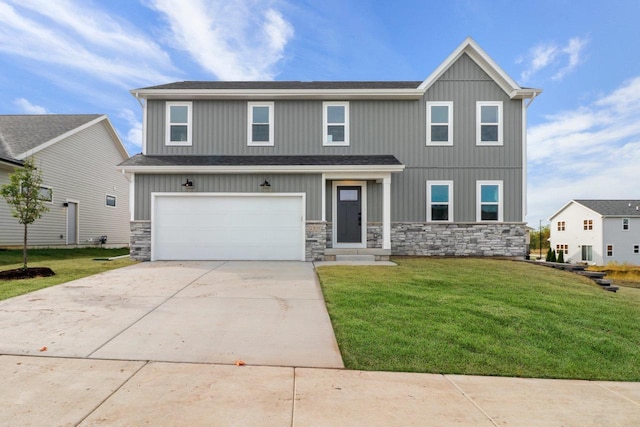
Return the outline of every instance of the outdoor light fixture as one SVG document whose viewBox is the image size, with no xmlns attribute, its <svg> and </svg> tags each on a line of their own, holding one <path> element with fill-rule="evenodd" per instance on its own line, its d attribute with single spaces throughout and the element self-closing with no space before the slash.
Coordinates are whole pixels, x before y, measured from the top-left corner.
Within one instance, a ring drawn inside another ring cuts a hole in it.
<svg viewBox="0 0 640 427">
<path fill-rule="evenodd" d="M 69 206 L 68 202 L 64 202 L 62 205 L 64 206 L 62 207 L 68 207 Z"/>
<path fill-rule="evenodd" d="M 264 189 L 265 188 L 270 188 L 271 186 L 269 182 L 265 179 L 263 183 L 259 185 Z"/>
<path fill-rule="evenodd" d="M 186 182 L 181 185 L 184 187 L 189 188 L 193 188 L 194 185 L 192 180 L 186 179 Z"/>
</svg>

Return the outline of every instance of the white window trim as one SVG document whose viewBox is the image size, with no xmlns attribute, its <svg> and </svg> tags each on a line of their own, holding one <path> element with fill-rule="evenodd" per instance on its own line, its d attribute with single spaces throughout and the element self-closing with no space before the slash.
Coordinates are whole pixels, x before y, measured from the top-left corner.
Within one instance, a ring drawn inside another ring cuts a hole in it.
<svg viewBox="0 0 640 427">
<path fill-rule="evenodd" d="M 476 144 L 479 146 L 503 146 L 503 101 L 476 101 Z M 482 124 L 481 119 L 481 108 L 484 106 L 498 106 L 498 141 L 481 141 L 481 128 Z"/>
<path fill-rule="evenodd" d="M 323 146 L 350 146 L 349 135 L 350 131 L 349 126 L 349 102 L 323 102 L 323 137 L 322 135 Z M 329 142 L 327 136 L 328 138 L 328 116 L 327 112 L 329 106 L 343 106 L 345 109 L 345 120 L 344 124 L 345 132 L 345 141 L 335 142 Z"/>
<path fill-rule="evenodd" d="M 640 244 L 633 244 L 632 246 L 632 250 L 633 254 L 637 254 L 636 255 L 640 254 Z M 638 247 L 638 252 L 636 252 L 636 247 Z"/>
<path fill-rule="evenodd" d="M 41 194 L 40 193 L 40 189 L 47 189 L 49 192 L 51 199 L 51 200 L 44 199 L 40 199 L 39 196 L 38 197 L 39 199 L 40 200 L 47 204 L 53 204 L 54 195 L 53 194 L 53 187 L 45 185 L 41 185 L 39 186 L 38 195 Z"/>
<path fill-rule="evenodd" d="M 439 181 L 427 181 L 427 218 L 427 222 L 437 222 L 442 223 L 449 222 L 453 222 L 453 180 L 441 180 Z M 433 185 L 448 185 L 448 220 L 444 221 L 440 220 L 432 220 L 431 200 L 432 189 L 431 189 Z"/>
<path fill-rule="evenodd" d="M 622 221 L 622 231 L 626 232 L 630 230 L 630 222 L 629 218 L 623 218 Z M 626 221 L 627 228 L 625 228 L 625 219 Z"/>
<path fill-rule="evenodd" d="M 109 208 L 116 208 L 117 206 L 117 196 L 109 194 L 106 194 L 105 197 L 105 206 Z M 107 198 L 108 198 L 111 197 L 114 199 L 115 203 L 115 205 L 113 206 L 107 204 Z"/>
<path fill-rule="evenodd" d="M 492 180 L 488 181 L 476 181 L 476 222 L 487 222 L 492 223 L 499 222 L 503 222 L 504 218 L 503 214 L 504 214 L 503 186 L 503 181 L 499 180 Z M 498 185 L 498 194 L 499 198 L 498 205 L 498 217 L 497 221 L 489 220 L 482 220 L 481 217 L 482 210 L 481 209 L 482 203 L 481 196 L 481 188 L 485 185 Z"/>
<path fill-rule="evenodd" d="M 614 249 L 615 249 L 614 245 L 612 244 L 606 244 L 605 247 L 605 257 L 614 257 L 615 255 Z M 611 255 L 609 255 L 609 245 L 611 248 Z"/>
<path fill-rule="evenodd" d="M 165 146 L 192 146 L 192 111 L 193 107 L 192 102 L 166 102 L 166 106 L 165 119 L 166 123 L 165 130 Z M 171 141 L 171 132 L 170 132 L 172 123 L 170 121 L 170 110 L 172 106 L 187 106 L 187 141 Z"/>
<path fill-rule="evenodd" d="M 441 102 L 429 101 L 425 104 L 427 105 L 427 109 L 426 146 L 453 146 L 453 102 Z M 431 106 L 444 106 L 448 107 L 448 134 L 447 141 L 431 141 Z"/>
<path fill-rule="evenodd" d="M 248 102 L 248 107 L 247 146 L 274 146 L 274 102 Z M 253 108 L 254 106 L 264 107 L 268 107 L 269 111 L 268 115 L 269 135 L 269 141 L 253 141 L 252 138 L 253 134 L 252 130 L 253 122 Z"/>
</svg>

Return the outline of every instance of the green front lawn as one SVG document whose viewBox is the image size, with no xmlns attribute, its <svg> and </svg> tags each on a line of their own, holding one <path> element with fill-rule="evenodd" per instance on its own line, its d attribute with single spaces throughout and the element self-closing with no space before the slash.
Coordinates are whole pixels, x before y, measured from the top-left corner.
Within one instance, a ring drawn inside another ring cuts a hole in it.
<svg viewBox="0 0 640 427">
<path fill-rule="evenodd" d="M 318 267 L 318 273 L 327 305 L 346 367 L 350 369 L 554 378 L 571 378 L 603 380 L 640 381 L 640 289 L 623 288 L 617 293 L 606 292 L 593 282 L 578 275 L 521 262 L 486 259 L 452 258 L 399 258 L 398 267 L 342 266 Z"/>
<path fill-rule="evenodd" d="M 0 300 L 23 294 L 105 271 L 123 267 L 136 263 L 127 257 L 111 261 L 95 261 L 94 258 L 108 258 L 128 254 L 129 248 L 113 249 L 87 248 L 79 249 L 31 249 L 28 253 L 28 267 L 49 267 L 55 272 L 55 276 L 30 279 L 0 281 Z M 0 271 L 22 268 L 22 250 L 0 250 Z"/>
</svg>

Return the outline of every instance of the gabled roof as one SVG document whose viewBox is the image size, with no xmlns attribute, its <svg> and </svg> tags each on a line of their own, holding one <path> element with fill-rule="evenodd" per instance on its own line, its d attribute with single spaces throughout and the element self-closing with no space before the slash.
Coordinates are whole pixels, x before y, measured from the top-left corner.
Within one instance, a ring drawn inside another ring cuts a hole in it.
<svg viewBox="0 0 640 427">
<path fill-rule="evenodd" d="M 471 37 L 467 37 L 449 56 L 419 87 L 421 89 L 425 91 L 434 83 L 464 54 L 468 55 L 474 62 L 498 84 L 507 94 L 511 99 L 533 98 L 543 91 L 539 89 L 525 88 L 520 86 L 499 66 L 490 57 Z"/>
<path fill-rule="evenodd" d="M 159 155 L 153 156 L 138 154 L 121 163 L 118 167 L 127 172 L 146 171 L 144 172 L 160 171 L 168 173 L 175 172 L 210 172 L 215 170 L 219 172 L 247 170 L 256 170 L 267 172 L 287 171 L 292 172 L 312 172 L 349 169 L 367 170 L 372 169 L 392 172 L 404 170 L 404 166 L 394 155 L 258 155 L 254 156 L 246 155 L 233 156 L 229 155 Z"/>
<path fill-rule="evenodd" d="M 417 81 L 269 81 L 189 81 L 177 82 L 130 90 L 136 98 L 151 99 L 203 99 L 210 98 L 223 99 L 227 98 L 262 99 L 282 98 L 287 99 L 380 99 L 384 98 L 399 99 L 419 99 L 434 82 L 465 53 L 476 63 L 513 99 L 533 98 L 542 92 L 538 89 L 522 88 L 512 79 L 469 37 L 423 82 Z"/>
<path fill-rule="evenodd" d="M 633 200 L 629 199 L 621 200 L 605 200 L 575 199 L 577 200 L 572 200 L 566 204 L 548 219 L 551 220 L 573 203 L 577 203 L 603 217 L 640 217 L 640 200 Z"/>
<path fill-rule="evenodd" d="M 0 155 L 17 160 L 22 160 L 51 145 L 99 122 L 105 121 L 107 128 L 117 143 L 119 151 L 127 158 L 128 154 L 115 130 L 109 121 L 106 115 L 92 114 L 64 115 L 50 114 L 46 115 L 0 115 Z"/>
</svg>

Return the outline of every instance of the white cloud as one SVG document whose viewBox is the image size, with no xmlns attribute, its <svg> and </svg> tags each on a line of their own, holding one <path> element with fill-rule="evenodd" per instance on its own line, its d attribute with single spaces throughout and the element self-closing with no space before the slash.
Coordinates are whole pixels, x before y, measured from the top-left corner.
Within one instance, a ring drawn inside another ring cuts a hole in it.
<svg viewBox="0 0 640 427">
<path fill-rule="evenodd" d="M 166 75 L 175 71 L 167 54 L 153 41 L 147 38 L 131 26 L 123 26 L 106 14 L 75 0 L 44 1 L 38 0 L 8 0 L 0 3 L 0 51 L 46 64 L 62 67 L 84 73 L 92 78 L 96 78 L 126 88 L 143 83 L 172 80 Z"/>
<path fill-rule="evenodd" d="M 525 82 L 529 81 L 533 76 L 545 69 L 550 69 L 552 73 L 551 80 L 560 80 L 575 69 L 583 60 L 583 53 L 588 41 L 586 38 L 574 37 L 568 40 L 566 46 L 561 46 L 554 42 L 545 43 L 541 43 L 535 46 L 529 51 L 527 55 L 517 58 L 516 63 L 523 64 L 527 67 L 521 74 L 521 80 Z"/>
<path fill-rule="evenodd" d="M 604 199 L 627 198 L 638 198 L 638 167 L 640 160 L 640 77 L 636 77 L 609 94 L 573 111 L 566 111 L 546 117 L 546 121 L 529 129 L 528 136 L 528 167 L 529 171 L 528 218 L 535 223 L 540 219 L 546 219 L 569 200 L 579 198 L 600 198 Z"/>
<path fill-rule="evenodd" d="M 128 109 L 122 109 L 119 114 L 119 117 L 125 121 L 129 127 L 123 141 L 128 145 L 137 149 L 141 148 L 142 142 L 142 124 L 137 118 L 135 114 L 132 110 Z"/>
<path fill-rule="evenodd" d="M 269 80 L 274 78 L 274 65 L 283 58 L 285 46 L 293 36 L 293 28 L 289 22 L 284 19 L 281 13 L 261 2 L 251 0 L 213 1 L 206 2 L 199 0 L 180 2 L 169 0 L 149 0 L 149 6 L 164 15 L 169 26 L 174 48 L 185 51 L 203 68 L 223 80 Z"/>
<path fill-rule="evenodd" d="M 27 114 L 38 114 L 40 115 L 45 114 L 49 114 L 46 108 L 41 106 L 30 103 L 27 99 L 23 98 L 19 98 L 14 100 L 14 105 L 20 109 L 20 112 Z"/>
</svg>

